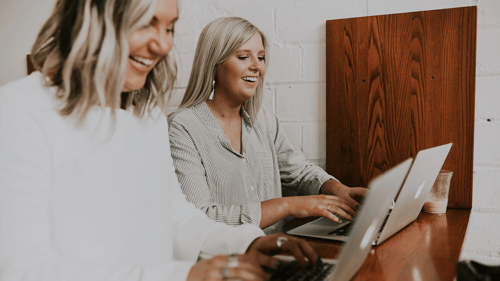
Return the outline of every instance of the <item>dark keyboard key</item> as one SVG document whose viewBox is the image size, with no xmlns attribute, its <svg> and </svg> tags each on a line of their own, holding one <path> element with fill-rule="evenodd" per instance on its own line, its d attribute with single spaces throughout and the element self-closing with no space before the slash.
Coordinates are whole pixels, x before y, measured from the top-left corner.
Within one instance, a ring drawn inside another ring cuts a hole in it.
<svg viewBox="0 0 500 281">
<path fill-rule="evenodd" d="M 318 263 L 316 267 L 312 266 L 312 264 L 307 264 L 305 268 L 301 267 L 299 263 L 295 260 L 285 262 L 281 265 L 279 270 L 266 271 L 271 274 L 268 279 L 270 281 L 319 281 L 323 280 L 330 275 L 334 268 L 334 264 L 330 263 Z"/>
</svg>

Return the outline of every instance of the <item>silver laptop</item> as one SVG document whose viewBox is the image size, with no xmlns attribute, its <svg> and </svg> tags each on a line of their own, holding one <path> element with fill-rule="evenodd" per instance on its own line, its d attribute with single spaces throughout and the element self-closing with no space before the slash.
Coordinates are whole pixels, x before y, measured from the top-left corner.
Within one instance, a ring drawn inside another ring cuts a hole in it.
<svg viewBox="0 0 500 281">
<path fill-rule="evenodd" d="M 355 222 L 353 222 L 353 234 L 348 238 L 346 243 L 341 250 L 337 260 L 323 259 L 323 263 L 328 267 L 328 271 L 323 273 L 322 278 L 314 280 L 350 280 L 356 273 L 363 263 L 371 248 L 371 245 L 377 234 L 378 230 L 382 224 L 389 208 L 411 166 L 412 160 L 411 158 L 407 160 L 372 180 L 368 185 L 370 192 L 366 198 L 358 214 Z M 296 279 L 298 274 L 291 269 L 287 269 L 283 274 L 287 274 Z M 267 280 L 288 280 L 281 275 L 273 277 Z M 286 259 L 294 259 L 289 257 L 278 256 L 279 258 Z M 313 279 L 307 276 L 303 280 L 311 280 Z M 311 271 L 301 270 L 306 273 L 311 273 Z"/>
<path fill-rule="evenodd" d="M 452 143 L 420 151 L 417 155 L 409 173 L 394 205 L 390 208 L 373 244 L 378 245 L 412 222 L 417 218 L 428 195 L 451 148 Z M 321 218 L 287 232 L 288 234 L 340 241 L 346 241 L 352 229 L 352 222 L 342 219 L 342 223 L 338 224 L 326 218 Z"/>
</svg>

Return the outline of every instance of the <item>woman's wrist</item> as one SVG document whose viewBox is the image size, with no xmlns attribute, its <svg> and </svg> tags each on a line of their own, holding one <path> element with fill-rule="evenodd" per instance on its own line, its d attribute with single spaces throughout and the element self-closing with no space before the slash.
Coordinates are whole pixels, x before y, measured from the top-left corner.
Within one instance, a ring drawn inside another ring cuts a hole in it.
<svg viewBox="0 0 500 281">
<path fill-rule="evenodd" d="M 331 194 L 337 196 L 342 188 L 346 186 L 336 180 L 326 180 L 328 181 L 324 182 L 320 189 L 320 194 Z"/>
<path fill-rule="evenodd" d="M 283 219 L 289 215 L 291 209 L 290 206 L 290 201 L 292 197 L 278 197 L 261 202 L 261 221 L 259 225 L 261 228 L 265 228 Z"/>
<path fill-rule="evenodd" d="M 290 209 L 292 197 L 282 197 L 284 202 L 283 201 L 283 205 L 285 212 L 285 217 L 290 216 L 291 214 Z"/>
</svg>

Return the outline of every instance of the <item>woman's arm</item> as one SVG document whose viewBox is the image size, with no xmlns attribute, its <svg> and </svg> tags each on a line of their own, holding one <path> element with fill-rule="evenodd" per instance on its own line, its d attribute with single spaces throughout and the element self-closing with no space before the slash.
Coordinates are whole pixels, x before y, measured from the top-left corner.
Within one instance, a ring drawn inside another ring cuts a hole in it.
<svg viewBox="0 0 500 281">
<path fill-rule="evenodd" d="M 345 190 L 332 183 L 337 183 L 341 186 L 346 187 L 333 177 L 317 166 L 306 160 L 302 152 L 295 150 L 283 131 L 277 117 L 270 114 L 263 110 L 262 114 L 269 127 L 269 135 L 276 151 L 282 185 L 286 188 L 296 191 L 298 195 L 315 195 L 320 194 L 320 191 L 326 191 L 325 194 L 332 194 L 330 189 L 333 185 L 339 192 L 332 195 L 336 196 L 326 198 L 315 196 L 307 196 L 289 197 L 292 203 L 291 210 L 295 210 L 294 216 L 299 217 L 317 215 L 327 217 L 334 221 L 339 221 L 331 212 L 348 219 L 355 215 L 354 209 L 359 203 L 353 204 L 351 197 L 347 198 Z"/>
<path fill-rule="evenodd" d="M 315 195 L 320 194 L 320 189 L 324 182 L 328 180 L 335 180 L 335 178 L 324 171 L 324 170 L 307 160 L 302 152 L 294 149 L 294 148 L 286 136 L 277 117 L 269 113 L 265 110 L 262 111 L 263 118 L 261 122 L 266 122 L 268 125 L 269 138 L 276 152 L 279 167 L 281 183 L 283 187 L 295 191 L 299 195 Z"/>
<path fill-rule="evenodd" d="M 360 201 L 366 196 L 368 189 L 361 187 L 355 187 L 351 188 L 346 186 L 327 173 L 319 167 L 306 160 L 304 156 L 301 152 L 295 151 L 293 147 L 282 130 L 278 118 L 274 116 L 268 116 L 268 112 L 264 112 L 268 118 L 271 132 L 270 134 L 273 139 L 279 163 L 282 185 L 296 191 L 298 195 L 329 194 L 337 196 L 343 199 L 348 205 L 350 209 L 357 209 Z"/>
</svg>

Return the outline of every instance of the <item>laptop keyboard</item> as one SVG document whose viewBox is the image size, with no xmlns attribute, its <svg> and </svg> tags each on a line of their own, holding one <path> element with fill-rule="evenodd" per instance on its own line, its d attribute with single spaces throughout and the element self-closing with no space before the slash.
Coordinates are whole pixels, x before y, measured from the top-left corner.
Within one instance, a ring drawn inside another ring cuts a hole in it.
<svg viewBox="0 0 500 281">
<path fill-rule="evenodd" d="M 312 267 L 312 265 L 307 266 L 304 269 L 297 261 L 293 260 L 294 261 L 284 261 L 284 263 L 279 270 L 269 270 L 270 275 L 267 280 L 270 281 L 317 281 L 326 280 L 330 275 L 333 271 L 335 264 L 331 263 L 321 262 L 317 263 L 317 267 Z"/>
</svg>

